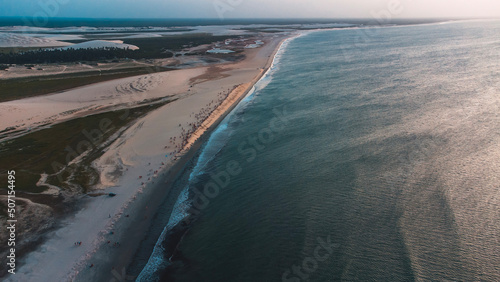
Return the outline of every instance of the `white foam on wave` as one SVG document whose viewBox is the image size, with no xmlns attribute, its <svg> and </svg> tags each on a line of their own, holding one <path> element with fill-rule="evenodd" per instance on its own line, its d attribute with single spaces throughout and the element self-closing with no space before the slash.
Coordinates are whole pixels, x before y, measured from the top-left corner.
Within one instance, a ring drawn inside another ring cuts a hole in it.
<svg viewBox="0 0 500 282">
<path fill-rule="evenodd" d="M 227 122 L 224 123 L 225 119 L 223 122 L 210 137 L 205 146 L 202 150 L 195 166 L 189 176 L 188 184 L 181 192 L 177 199 L 167 224 L 157 241 L 152 253 L 146 265 L 138 277 L 136 281 L 142 282 L 159 281 L 159 278 L 157 274 L 158 271 L 169 265 L 169 259 L 165 255 L 165 250 L 162 246 L 162 244 L 166 238 L 167 233 L 189 215 L 188 211 L 191 207 L 189 199 L 189 188 L 191 184 L 195 183 L 196 177 L 202 174 L 207 164 L 216 156 L 218 151 L 224 147 L 225 142 L 214 142 L 215 140 L 219 141 L 222 132 L 226 132 L 227 126 Z"/>
<path fill-rule="evenodd" d="M 189 198 L 188 196 L 189 192 L 188 186 L 186 186 L 181 192 L 175 204 L 168 222 L 167 225 L 162 232 L 145 267 L 141 272 L 136 281 L 158 281 L 160 277 L 157 277 L 156 272 L 162 268 L 168 265 L 168 258 L 165 257 L 165 250 L 162 245 L 162 244 L 166 237 L 167 231 L 170 230 L 183 220 L 188 214 L 188 210 L 190 206 L 188 202 Z"/>
<path fill-rule="evenodd" d="M 239 105 L 236 108 L 235 111 L 240 107 L 240 105 L 244 105 L 253 99 L 253 98 L 258 92 L 266 87 L 272 80 L 274 75 L 279 69 L 280 63 L 288 45 L 294 40 L 310 32 L 302 32 L 294 36 L 286 39 L 282 43 L 278 49 L 269 68 L 259 81 L 255 84 Z"/>
</svg>

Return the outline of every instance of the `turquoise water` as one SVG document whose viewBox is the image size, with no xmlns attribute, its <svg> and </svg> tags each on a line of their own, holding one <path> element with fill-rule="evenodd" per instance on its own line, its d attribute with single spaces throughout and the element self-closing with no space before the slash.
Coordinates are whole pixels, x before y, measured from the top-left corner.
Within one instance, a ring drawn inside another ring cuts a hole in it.
<svg viewBox="0 0 500 282">
<path fill-rule="evenodd" d="M 287 45 L 263 87 L 241 105 L 211 137 L 191 175 L 189 185 L 194 200 L 192 212 L 200 214 L 181 242 L 169 271 L 162 279 L 178 281 L 442 281 L 500 281 L 500 214 L 499 210 L 500 134 L 500 21 L 485 21 L 371 29 L 319 31 L 296 38 Z M 196 192 L 205 190 L 205 198 Z"/>
</svg>

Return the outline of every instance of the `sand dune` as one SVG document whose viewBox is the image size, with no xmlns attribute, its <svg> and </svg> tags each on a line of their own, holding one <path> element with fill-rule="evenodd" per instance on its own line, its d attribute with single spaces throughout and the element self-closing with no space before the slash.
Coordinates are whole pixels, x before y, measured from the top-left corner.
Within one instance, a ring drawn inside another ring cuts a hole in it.
<svg viewBox="0 0 500 282">
<path fill-rule="evenodd" d="M 189 78 L 203 73 L 205 68 L 187 69 L 137 76 L 94 84 L 56 94 L 35 97 L 0 103 L 0 131 L 12 127 L 22 130 L 33 130 L 44 125 L 56 123 L 76 117 L 96 112 L 100 108 L 107 107 L 108 111 L 110 106 L 118 109 L 132 106 L 145 100 L 178 95 L 188 92 L 189 87 L 188 82 Z"/>
<path fill-rule="evenodd" d="M 0 47 L 55 47 L 73 45 L 70 43 L 64 42 L 52 39 L 48 37 L 36 37 L 13 33 L 0 33 Z"/>
</svg>

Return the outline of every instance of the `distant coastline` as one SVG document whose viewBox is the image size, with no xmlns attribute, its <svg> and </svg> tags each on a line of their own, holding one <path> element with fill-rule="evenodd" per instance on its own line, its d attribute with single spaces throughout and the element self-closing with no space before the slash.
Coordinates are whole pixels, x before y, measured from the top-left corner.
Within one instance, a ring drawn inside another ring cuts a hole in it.
<svg viewBox="0 0 500 282">
<path fill-rule="evenodd" d="M 171 27 L 175 26 L 184 27 L 202 25 L 249 25 L 253 24 L 272 25 L 309 24 L 329 24 L 333 23 L 356 24 L 366 24 L 373 20 L 372 18 L 358 19 L 349 19 L 345 18 L 331 19 L 314 19 L 310 18 L 298 19 L 289 18 L 275 19 L 251 18 L 245 19 L 229 18 L 222 21 L 218 18 L 214 19 L 191 19 L 187 18 L 171 19 L 154 19 L 128 18 L 114 18 L 110 19 L 92 18 L 51 18 L 44 27 L 50 28 L 59 27 L 85 26 L 94 27 L 143 27 L 147 26 L 156 27 L 162 26 Z M 457 18 L 425 18 L 421 19 L 393 19 L 388 24 L 396 24 L 400 25 L 426 23 L 456 20 L 467 20 L 476 18 L 469 18 L 465 19 Z M 27 20 L 30 17 L 0 17 L 0 26 L 24 26 L 30 23 L 32 27 L 37 25 Z"/>
</svg>

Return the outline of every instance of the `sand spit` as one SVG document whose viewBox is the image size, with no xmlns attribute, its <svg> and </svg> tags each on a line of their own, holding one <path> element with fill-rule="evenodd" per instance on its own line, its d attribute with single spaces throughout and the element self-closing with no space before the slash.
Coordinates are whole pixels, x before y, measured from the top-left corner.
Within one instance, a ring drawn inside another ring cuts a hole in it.
<svg viewBox="0 0 500 282">
<path fill-rule="evenodd" d="M 211 129 L 248 92 L 269 66 L 275 51 L 284 37 L 265 37 L 266 44 L 260 48 L 245 50 L 246 59 L 241 62 L 221 65 L 214 69 L 205 67 L 186 69 L 122 79 L 100 83 L 56 94 L 3 103 L 0 103 L 0 113 L 10 113 L 0 118 L 0 128 L 15 126 L 25 128 L 36 126 L 38 122 L 58 122 L 68 118 L 60 113 L 80 109 L 75 113 L 69 113 L 71 117 L 88 113 L 91 107 L 111 105 L 124 108 L 147 99 L 165 97 L 176 97 L 175 101 L 161 107 L 140 118 L 106 149 L 104 154 L 92 164 L 101 171 L 101 182 L 97 188 L 109 193 L 116 193 L 116 197 L 102 196 L 84 199 L 83 208 L 60 224 L 61 228 L 48 234 L 48 240 L 20 261 L 18 272 L 15 277 L 16 281 L 43 281 L 49 279 L 53 281 L 109 281 L 122 273 L 122 269 L 128 265 L 158 205 L 158 195 L 168 193 L 158 181 L 171 173 L 170 169 L 184 157 L 207 129 Z M 74 246 L 76 241 L 81 241 L 82 245 Z"/>
</svg>

